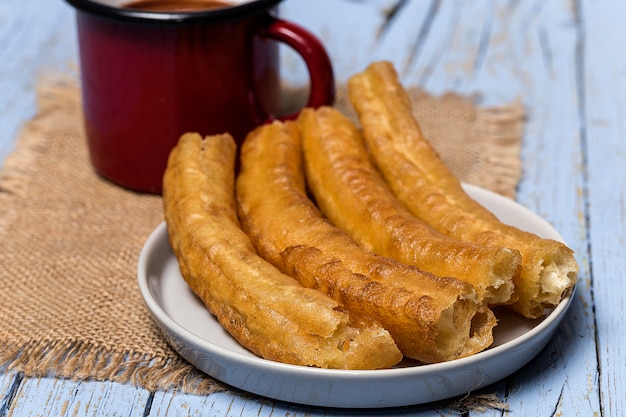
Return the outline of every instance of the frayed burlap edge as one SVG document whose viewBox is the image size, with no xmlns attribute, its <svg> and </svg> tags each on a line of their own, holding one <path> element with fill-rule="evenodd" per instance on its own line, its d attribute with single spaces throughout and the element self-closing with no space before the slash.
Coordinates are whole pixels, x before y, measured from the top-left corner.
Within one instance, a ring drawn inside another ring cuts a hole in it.
<svg viewBox="0 0 626 417">
<path fill-rule="evenodd" d="M 508 403 L 501 401 L 497 395 L 493 394 L 468 394 L 468 395 L 455 399 L 445 404 L 444 407 L 449 408 L 460 414 L 464 414 L 472 412 L 478 412 L 483 413 L 489 410 L 493 410 L 508 411 L 510 408 Z"/>
<path fill-rule="evenodd" d="M 76 381 L 86 381 L 90 380 L 115 382 L 132 385 L 153 392 L 161 390 L 174 390 L 197 395 L 205 395 L 215 392 L 226 391 L 227 387 L 203 374 L 190 364 L 179 358 L 150 357 L 130 352 L 117 352 L 96 348 L 88 342 L 74 341 L 51 341 L 45 342 L 38 341 L 23 341 L 3 346 L 0 355 L 0 364 L 6 364 L 7 369 L 15 370 L 28 377 L 40 377 L 51 376 Z M 49 369 L 54 369 L 53 374 Z"/>
</svg>

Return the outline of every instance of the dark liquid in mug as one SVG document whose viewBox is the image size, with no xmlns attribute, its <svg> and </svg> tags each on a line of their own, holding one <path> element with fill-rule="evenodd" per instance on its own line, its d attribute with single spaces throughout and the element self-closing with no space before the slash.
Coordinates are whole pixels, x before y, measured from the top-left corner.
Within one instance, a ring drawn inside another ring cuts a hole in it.
<svg viewBox="0 0 626 417">
<path fill-rule="evenodd" d="M 173 12 L 194 11 L 198 11 L 232 6 L 233 5 L 225 1 L 205 0 L 137 0 L 124 4 L 123 7 L 150 11 Z"/>
</svg>

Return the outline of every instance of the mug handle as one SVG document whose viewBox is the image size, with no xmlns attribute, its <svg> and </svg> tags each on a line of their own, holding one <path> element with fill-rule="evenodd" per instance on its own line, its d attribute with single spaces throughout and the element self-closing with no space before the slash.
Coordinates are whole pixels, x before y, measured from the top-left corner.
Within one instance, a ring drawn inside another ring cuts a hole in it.
<svg viewBox="0 0 626 417">
<path fill-rule="evenodd" d="M 283 42 L 292 48 L 303 58 L 309 72 L 310 92 L 308 100 L 305 107 L 316 107 L 333 104 L 335 97 L 335 80 L 332 65 L 326 50 L 319 39 L 309 31 L 296 24 L 268 15 L 269 21 L 261 35 L 279 41 Z M 299 111 L 279 118 L 281 120 L 289 120 L 297 118 Z"/>
</svg>

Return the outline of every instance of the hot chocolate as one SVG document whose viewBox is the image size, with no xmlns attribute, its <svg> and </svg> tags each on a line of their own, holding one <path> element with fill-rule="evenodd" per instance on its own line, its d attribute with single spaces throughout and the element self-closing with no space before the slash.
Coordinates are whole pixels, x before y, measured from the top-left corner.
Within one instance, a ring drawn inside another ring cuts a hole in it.
<svg viewBox="0 0 626 417">
<path fill-rule="evenodd" d="M 137 0 L 124 4 L 123 7 L 150 11 L 173 12 L 196 11 L 206 10 L 218 8 L 223 8 L 231 6 L 233 5 L 225 1 L 207 0 Z"/>
</svg>

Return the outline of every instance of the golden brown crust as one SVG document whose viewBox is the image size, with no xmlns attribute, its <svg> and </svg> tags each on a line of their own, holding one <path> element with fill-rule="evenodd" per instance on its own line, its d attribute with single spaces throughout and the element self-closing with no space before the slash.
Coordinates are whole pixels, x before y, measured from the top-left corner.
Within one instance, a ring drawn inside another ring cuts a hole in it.
<svg viewBox="0 0 626 417">
<path fill-rule="evenodd" d="M 389 334 L 372 320 L 354 317 L 341 309 L 335 301 L 317 291 L 303 287 L 292 278 L 281 273 L 273 266 L 258 256 L 249 239 L 241 229 L 237 217 L 234 196 L 234 175 L 235 143 L 230 135 L 217 135 L 202 139 L 198 134 L 185 134 L 170 155 L 164 178 L 163 191 L 164 212 L 171 246 L 178 260 L 183 277 L 194 293 L 198 295 L 227 331 L 244 346 L 263 358 L 294 364 L 329 368 L 370 369 L 390 366 L 401 360 L 402 356 Z"/>
<path fill-rule="evenodd" d="M 387 62 L 378 62 L 370 65 L 364 72 L 352 76 L 348 83 L 350 99 L 362 124 L 367 144 L 378 168 L 396 196 L 413 214 L 444 234 L 459 239 L 475 242 L 482 245 L 507 247 L 518 250 L 522 255 L 522 269 L 515 279 L 516 293 L 519 298 L 511 307 L 525 316 L 533 318 L 543 315 L 546 308 L 554 307 L 573 287 L 576 281 L 578 266 L 570 249 L 558 242 L 541 238 L 535 235 L 504 224 L 491 213 L 466 194 L 457 178 L 452 174 L 420 131 L 418 123 L 413 116 L 407 93 L 400 84 L 393 66 Z"/>
<path fill-rule="evenodd" d="M 480 301 L 488 305 L 512 304 L 513 278 L 521 259 L 519 252 L 501 247 L 490 248 L 452 238 L 442 234 L 415 217 L 398 201 L 375 168 L 364 145 L 361 133 L 349 119 L 333 108 L 324 107 L 317 109 L 304 109 L 298 120 L 303 140 L 306 180 L 318 206 L 326 217 L 347 233 L 361 245 L 380 255 L 388 256 L 440 276 L 451 276 L 472 284 L 476 290 Z"/>
<path fill-rule="evenodd" d="M 316 288 L 334 298 L 352 312 L 377 320 L 390 332 L 403 353 L 408 357 L 425 362 L 435 362 L 453 359 L 481 351 L 492 343 L 492 329 L 496 323 L 492 311 L 480 306 L 472 285 L 451 278 L 434 276 L 386 257 L 380 257 L 362 248 L 347 235 L 326 220 L 306 194 L 302 163 L 302 145 L 296 124 L 275 122 L 257 129 L 248 135 L 241 150 L 241 170 L 236 185 L 240 216 L 244 230 L 248 233 L 260 254 L 307 287 Z"/>
</svg>

